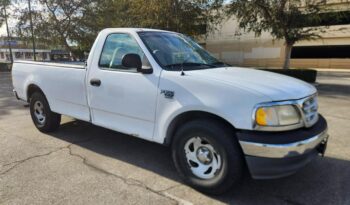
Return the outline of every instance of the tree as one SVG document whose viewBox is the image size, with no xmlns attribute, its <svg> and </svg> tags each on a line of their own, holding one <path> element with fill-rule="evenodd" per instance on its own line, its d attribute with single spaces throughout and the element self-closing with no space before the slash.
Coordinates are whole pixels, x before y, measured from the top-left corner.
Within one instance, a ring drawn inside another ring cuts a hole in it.
<svg viewBox="0 0 350 205">
<path fill-rule="evenodd" d="M 1 7 L 0 24 L 1 26 L 4 22 L 6 24 L 7 36 L 8 45 L 9 49 L 9 54 L 11 63 L 13 63 L 13 58 L 12 53 L 11 42 L 10 44 L 11 37 L 9 28 L 8 23 L 8 16 L 7 11 L 6 11 L 8 6 L 12 4 L 11 3 L 10 0 L 1 0 L 0 3 L 1 4 L 0 7 Z"/>
<path fill-rule="evenodd" d="M 97 35 L 101 30 L 106 28 L 121 27 L 132 27 L 133 23 L 132 22 L 133 16 L 129 15 L 130 0 L 117 0 L 113 1 L 107 0 L 94 0 L 91 4 L 85 5 L 83 13 L 75 34 L 72 38 L 76 41 L 81 50 L 88 51 L 91 47 L 93 42 Z"/>
<path fill-rule="evenodd" d="M 32 11 L 32 15 L 34 24 L 34 32 L 37 38 L 39 38 L 49 44 L 56 46 L 63 46 L 66 50 L 71 52 L 74 57 L 81 54 L 80 50 L 77 47 L 75 40 L 80 29 L 80 24 L 82 21 L 85 7 L 91 3 L 91 0 L 71 0 L 67 1 L 55 0 L 37 0 L 33 1 L 38 7 L 38 9 Z M 20 8 L 18 12 L 19 16 L 18 17 L 19 21 L 17 25 L 17 32 L 19 36 L 26 37 L 30 36 L 30 28 L 29 24 L 30 20 L 29 12 L 28 8 Z"/>
<path fill-rule="evenodd" d="M 139 27 L 157 28 L 169 30 L 184 33 L 188 35 L 195 36 L 202 35 L 215 28 L 218 22 L 221 20 L 222 16 L 219 10 L 222 6 L 224 0 L 164 0 L 160 1 L 156 0 L 135 0 L 130 2 L 130 9 L 129 11 L 130 15 L 134 17 L 133 22 Z"/>
<path fill-rule="evenodd" d="M 96 36 L 97 32 L 104 28 L 113 27 L 129 27 L 150 28 L 161 29 L 180 32 L 193 36 L 198 36 L 204 34 L 213 29 L 215 29 L 215 25 L 217 25 L 222 18 L 222 12 L 213 12 L 222 8 L 223 0 L 145 0 L 120 0 L 116 1 L 102 0 L 98 0 L 85 10 L 84 15 L 83 22 L 80 26 L 85 29 L 82 29 L 81 36 L 85 35 L 85 38 L 81 38 L 80 44 L 87 48 Z"/>
<path fill-rule="evenodd" d="M 76 55 L 81 55 L 83 51 L 88 51 L 99 31 L 105 28 L 118 27 L 142 27 L 163 29 L 181 32 L 192 36 L 196 36 L 207 33 L 207 30 L 213 29 L 221 17 L 220 12 L 211 12 L 220 9 L 224 0 L 132 0 L 134 1 L 126 0 L 64 0 L 33 0 L 38 6 L 32 12 L 34 27 L 34 32 L 37 37 L 51 45 L 55 46 L 62 45 L 69 51 Z M 19 8 L 18 15 L 17 33 L 21 36 L 30 36 L 28 9 Z M 28 1 L 26 0 L 15 0 L 18 1 Z"/>
<path fill-rule="evenodd" d="M 325 11 L 321 9 L 325 1 L 309 0 L 235 0 L 229 4 L 227 11 L 229 15 L 234 15 L 239 22 L 239 26 L 249 32 L 254 32 L 256 36 L 260 36 L 262 32 L 266 31 L 270 32 L 273 37 L 277 39 L 283 39 L 285 43 L 285 56 L 283 68 L 287 70 L 290 66 L 290 59 L 293 45 L 299 41 L 316 39 L 320 37 L 319 33 L 322 31 L 323 27 L 317 27 L 321 21 L 320 13 Z"/>
<path fill-rule="evenodd" d="M 10 0 L 0 0 L 0 11 L 1 9 L 0 16 L 0 26 L 2 26 L 5 21 L 4 9 L 8 7 L 11 3 Z"/>
</svg>

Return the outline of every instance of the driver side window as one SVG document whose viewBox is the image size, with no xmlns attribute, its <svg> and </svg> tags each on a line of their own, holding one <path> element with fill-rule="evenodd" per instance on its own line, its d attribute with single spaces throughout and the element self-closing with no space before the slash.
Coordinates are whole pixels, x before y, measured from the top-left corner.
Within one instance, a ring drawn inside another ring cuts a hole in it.
<svg viewBox="0 0 350 205">
<path fill-rule="evenodd" d="M 134 38 L 128 34 L 120 33 L 110 34 L 106 39 L 101 55 L 99 62 L 99 67 L 115 70 L 136 70 L 136 68 L 129 68 L 122 66 L 122 58 L 127 54 L 137 54 L 141 57 L 143 66 L 149 66 L 148 61 L 142 50 Z"/>
</svg>

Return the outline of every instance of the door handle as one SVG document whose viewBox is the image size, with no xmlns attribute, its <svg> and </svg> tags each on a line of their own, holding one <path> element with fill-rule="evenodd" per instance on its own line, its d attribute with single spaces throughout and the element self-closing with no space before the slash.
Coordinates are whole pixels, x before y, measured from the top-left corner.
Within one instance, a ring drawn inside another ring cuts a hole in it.
<svg viewBox="0 0 350 205">
<path fill-rule="evenodd" d="M 101 85 L 101 80 L 97 79 L 94 79 L 94 78 L 90 80 L 90 84 L 93 86 L 98 87 Z"/>
</svg>

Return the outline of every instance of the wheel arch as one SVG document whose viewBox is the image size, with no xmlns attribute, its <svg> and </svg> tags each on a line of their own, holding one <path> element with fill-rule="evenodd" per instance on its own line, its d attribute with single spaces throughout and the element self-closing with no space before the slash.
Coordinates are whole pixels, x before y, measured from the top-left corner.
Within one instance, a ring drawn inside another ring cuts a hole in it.
<svg viewBox="0 0 350 205">
<path fill-rule="evenodd" d="M 32 94 L 36 93 L 34 92 L 39 92 L 43 94 L 46 97 L 44 92 L 43 91 L 38 85 L 34 84 L 29 84 L 31 85 L 28 85 L 26 93 L 27 98 L 27 102 L 31 102 L 30 101 Z"/>
<path fill-rule="evenodd" d="M 198 119 L 208 119 L 216 121 L 222 123 L 233 131 L 236 129 L 230 122 L 222 117 L 212 113 L 203 111 L 187 111 L 178 115 L 172 120 L 167 128 L 166 133 L 166 135 L 163 143 L 164 145 L 169 146 L 172 142 L 173 136 L 174 136 L 177 129 L 183 124 L 190 121 Z"/>
</svg>

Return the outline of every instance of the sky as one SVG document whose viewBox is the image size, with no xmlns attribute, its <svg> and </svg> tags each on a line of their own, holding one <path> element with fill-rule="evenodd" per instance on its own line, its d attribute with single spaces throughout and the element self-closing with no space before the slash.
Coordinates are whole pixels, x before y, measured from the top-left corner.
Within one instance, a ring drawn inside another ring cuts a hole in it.
<svg viewBox="0 0 350 205">
<path fill-rule="evenodd" d="M 0 29 L 0 36 L 7 36 L 6 25 L 4 22 Z M 8 19 L 9 27 L 14 27 L 16 23 L 15 19 L 11 18 Z M 13 11 L 13 7 L 7 9 L 7 13 L 10 15 Z"/>
<path fill-rule="evenodd" d="M 7 36 L 6 26 L 5 23 L 0 27 L 0 36 Z M 9 19 L 9 29 L 11 30 L 15 29 L 13 27 L 15 26 L 16 22 L 14 19 Z"/>
<path fill-rule="evenodd" d="M 28 5 L 26 1 L 23 1 L 23 2 L 12 5 L 7 8 L 7 14 L 11 16 L 11 14 L 13 14 L 15 8 L 24 9 L 28 8 Z M 10 30 L 14 30 L 15 24 L 16 26 L 17 20 L 15 18 L 11 17 L 9 17 L 8 20 Z M 6 25 L 4 22 L 3 24 L 0 28 L 0 36 L 7 36 Z M 35 4 L 31 6 L 33 11 L 34 10 L 38 8 L 36 7 L 40 6 Z"/>
<path fill-rule="evenodd" d="M 0 36 L 6 36 L 6 28 L 4 24 L 0 29 Z"/>
</svg>

